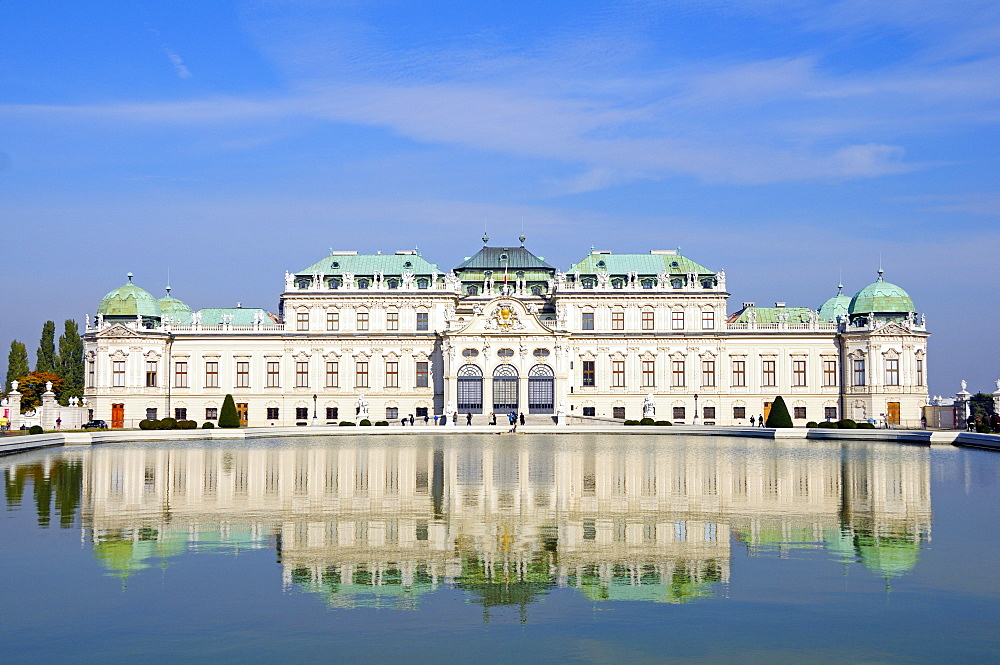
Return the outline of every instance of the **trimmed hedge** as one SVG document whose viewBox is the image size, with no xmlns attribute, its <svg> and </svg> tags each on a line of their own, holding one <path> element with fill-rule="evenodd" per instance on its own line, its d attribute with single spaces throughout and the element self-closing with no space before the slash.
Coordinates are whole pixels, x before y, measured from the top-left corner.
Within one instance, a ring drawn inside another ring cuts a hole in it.
<svg viewBox="0 0 1000 665">
<path fill-rule="evenodd" d="M 655 421 L 654 425 L 659 426 L 672 426 L 673 424 L 672 422 L 668 421 Z"/>
<path fill-rule="evenodd" d="M 854 420 L 845 418 L 837 421 L 838 427 L 841 429 L 853 429 L 857 428 L 857 424 Z"/>
<path fill-rule="evenodd" d="M 825 421 L 818 423 L 818 428 L 828 428 L 837 429 L 840 427 L 836 421 Z"/>
<path fill-rule="evenodd" d="M 338 426 L 355 426 L 355 423 L 351 421 L 341 421 Z"/>
<path fill-rule="evenodd" d="M 215 428 L 215 424 L 211 422 L 206 421 L 206 422 L 202 424 L 201 428 L 204 429 L 213 429 Z"/>
<path fill-rule="evenodd" d="M 389 426 L 389 422 L 382 420 L 384 421 L 378 421 L 374 423 L 374 426 Z"/>
<path fill-rule="evenodd" d="M 144 419 L 139 422 L 139 428 L 142 430 L 146 430 L 153 429 L 155 421 L 147 419 Z"/>
<path fill-rule="evenodd" d="M 223 428 L 240 428 L 240 423 L 239 415 L 236 409 L 235 402 L 232 394 L 226 394 L 224 401 L 219 414 L 218 423 L 218 427 Z"/>
<path fill-rule="evenodd" d="M 359 426 L 371 426 L 372 424 L 370 420 L 368 419 L 363 419 L 359 422 Z"/>
<path fill-rule="evenodd" d="M 769 428 L 790 428 L 794 426 L 788 410 L 782 397 L 777 395 L 771 407 L 769 414 L 766 420 L 765 426 Z"/>
<path fill-rule="evenodd" d="M 654 425 L 655 423 L 654 418 L 644 417 L 638 422 L 642 425 Z"/>
<path fill-rule="evenodd" d="M 198 426 L 196 422 L 192 420 L 182 420 L 178 422 L 177 428 L 180 429 L 187 430 L 192 429 L 196 429 Z"/>
<path fill-rule="evenodd" d="M 43 434 L 43 428 L 39 425 L 33 425 L 28 429 L 28 433 L 32 435 L 37 434 Z"/>
<path fill-rule="evenodd" d="M 176 419 L 169 417 L 158 420 L 160 422 L 159 429 L 166 429 L 164 430 L 177 429 L 178 427 L 178 422 Z"/>
<path fill-rule="evenodd" d="M 865 421 L 866 422 L 857 423 L 857 429 L 875 429 L 875 425 L 869 422 Z"/>
<path fill-rule="evenodd" d="M 808 421 L 806 425 L 807 428 L 816 428 L 818 427 L 818 423 L 814 421 Z"/>
<path fill-rule="evenodd" d="M 632 426 L 639 425 L 639 421 L 628 419 L 624 421 L 624 425 L 628 426 Z"/>
</svg>

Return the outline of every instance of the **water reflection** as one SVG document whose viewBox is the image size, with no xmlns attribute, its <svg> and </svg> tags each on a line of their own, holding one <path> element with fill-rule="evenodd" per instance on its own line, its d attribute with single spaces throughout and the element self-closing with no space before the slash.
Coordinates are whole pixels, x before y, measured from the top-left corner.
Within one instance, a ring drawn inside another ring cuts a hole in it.
<svg viewBox="0 0 1000 665">
<path fill-rule="evenodd" d="M 52 454 L 45 463 L 6 469 L 7 505 L 18 506 L 28 480 L 32 481 L 40 523 L 48 524 L 53 496 L 61 525 L 72 524 L 78 506 L 85 537 L 108 570 L 124 579 L 147 567 L 166 564 L 173 555 L 190 550 L 274 547 L 286 586 L 323 594 L 332 606 L 414 607 L 420 596 L 443 585 L 465 590 L 485 611 L 504 605 L 524 608 L 554 587 L 574 588 L 594 601 L 636 600 L 679 603 L 714 594 L 729 581 L 732 547 L 789 557 L 799 548 L 818 549 L 848 565 L 858 562 L 886 580 L 913 568 L 931 527 L 929 450 L 915 447 L 820 444 L 798 447 L 758 441 L 560 438 L 520 436 L 459 440 L 452 438 L 305 441 L 246 446 L 178 443 L 167 446 L 99 447 L 79 454 Z"/>
</svg>

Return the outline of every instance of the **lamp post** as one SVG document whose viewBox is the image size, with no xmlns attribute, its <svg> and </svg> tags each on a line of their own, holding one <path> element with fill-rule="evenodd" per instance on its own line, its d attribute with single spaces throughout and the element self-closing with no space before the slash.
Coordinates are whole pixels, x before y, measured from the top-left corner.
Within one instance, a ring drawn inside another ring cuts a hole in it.
<svg viewBox="0 0 1000 665">
<path fill-rule="evenodd" d="M 318 395 L 315 393 L 313 397 L 314 401 L 314 405 L 312 422 L 312 426 L 318 426 L 318 410 L 317 405 Z"/>
<path fill-rule="evenodd" d="M 698 400 L 698 394 L 694 394 L 694 415 L 692 421 L 692 425 L 699 425 Z"/>
</svg>

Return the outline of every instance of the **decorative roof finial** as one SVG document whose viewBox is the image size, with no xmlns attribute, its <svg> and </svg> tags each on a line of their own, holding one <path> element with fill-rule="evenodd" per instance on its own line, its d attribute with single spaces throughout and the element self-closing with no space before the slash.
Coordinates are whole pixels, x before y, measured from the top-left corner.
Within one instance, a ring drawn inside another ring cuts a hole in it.
<svg viewBox="0 0 1000 665">
<path fill-rule="evenodd" d="M 128 274 L 127 272 L 127 278 L 129 283 L 132 283 L 133 273 L 129 272 Z"/>
<path fill-rule="evenodd" d="M 489 239 L 489 237 L 484 231 L 484 235 L 482 236 L 482 240 L 484 244 L 484 246 L 488 243 Z"/>
<path fill-rule="evenodd" d="M 165 288 L 165 290 L 168 297 L 170 295 L 171 287 L 172 286 L 167 285 Z"/>
<path fill-rule="evenodd" d="M 879 256 L 878 281 L 882 281 L 882 276 L 884 272 L 882 266 L 882 254 L 880 250 Z"/>
<path fill-rule="evenodd" d="M 523 247 L 526 239 L 525 235 L 522 233 L 519 237 L 520 242 L 522 247 Z"/>
</svg>

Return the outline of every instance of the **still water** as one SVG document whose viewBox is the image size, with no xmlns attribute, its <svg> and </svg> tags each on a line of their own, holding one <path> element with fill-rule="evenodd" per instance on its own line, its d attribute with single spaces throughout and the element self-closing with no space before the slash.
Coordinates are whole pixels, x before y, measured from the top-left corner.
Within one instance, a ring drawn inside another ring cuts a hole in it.
<svg viewBox="0 0 1000 665">
<path fill-rule="evenodd" d="M 0 458 L 5 487 L 0 537 L 0 661 L 14 663 L 295 663 L 324 662 L 391 663 L 981 663 L 1000 662 L 1000 454 L 974 450 L 844 442 L 792 442 L 672 436 L 386 436 L 377 437 L 122 445 L 53 450 Z"/>
</svg>

